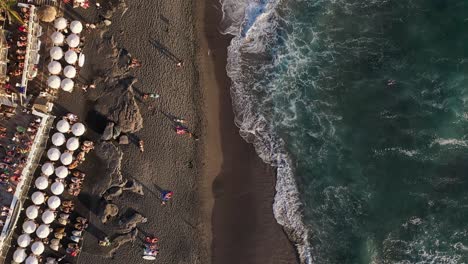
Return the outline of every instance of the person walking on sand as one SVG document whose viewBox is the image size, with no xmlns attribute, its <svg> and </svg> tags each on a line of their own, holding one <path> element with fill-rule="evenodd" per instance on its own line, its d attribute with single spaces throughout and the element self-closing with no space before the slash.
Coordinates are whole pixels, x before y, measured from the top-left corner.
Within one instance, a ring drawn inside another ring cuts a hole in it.
<svg viewBox="0 0 468 264">
<path fill-rule="evenodd" d="M 164 205 L 172 198 L 173 192 L 168 190 L 163 190 L 161 193 L 161 200 L 162 200 L 161 204 Z"/>
<path fill-rule="evenodd" d="M 139 146 L 140 152 L 144 152 L 144 141 L 142 140 L 139 141 Z"/>
<path fill-rule="evenodd" d="M 184 66 L 184 62 L 181 60 L 179 60 L 176 65 L 177 68 L 182 68 Z"/>
</svg>

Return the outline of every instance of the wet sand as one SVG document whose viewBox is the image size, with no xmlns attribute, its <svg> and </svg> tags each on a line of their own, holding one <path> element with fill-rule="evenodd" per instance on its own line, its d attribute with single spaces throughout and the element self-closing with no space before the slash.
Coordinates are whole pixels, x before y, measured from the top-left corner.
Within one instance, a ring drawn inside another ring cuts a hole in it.
<svg viewBox="0 0 468 264">
<path fill-rule="evenodd" d="M 202 84 L 205 89 L 207 104 L 206 103 L 207 133 L 206 155 L 208 164 L 207 175 L 216 177 L 212 184 L 212 192 L 214 196 L 214 206 L 212 210 L 212 230 L 211 259 L 214 264 L 261 263 L 277 264 L 281 263 L 288 264 L 298 263 L 294 247 L 287 238 L 282 228 L 274 218 L 272 208 L 274 194 L 275 180 L 274 170 L 258 157 L 252 145 L 245 142 L 239 135 L 239 129 L 235 126 L 229 87 L 230 83 L 225 71 L 226 65 L 227 47 L 231 38 L 220 34 L 218 28 L 221 17 L 218 0 L 209 0 L 198 14 L 202 14 L 204 27 L 200 29 L 201 51 Z"/>
<path fill-rule="evenodd" d="M 96 105 L 106 101 L 113 93 L 108 78 L 117 79 L 119 74 L 137 79 L 131 90 L 144 121 L 142 129 L 131 136 L 145 140 L 145 152 L 141 153 L 135 144 L 122 146 L 113 143 L 123 156 L 118 172 L 113 171 L 117 165 L 109 162 L 109 152 L 103 153 L 102 144 L 90 155 L 82 168 L 87 174 L 84 190 L 79 197 L 78 212 L 88 216 L 91 221 L 90 229 L 85 236 L 83 252 L 78 259 L 78 263 L 142 263 L 142 240 L 147 233 L 160 238 L 158 263 L 297 263 L 295 251 L 282 229 L 275 221 L 272 210 L 275 178 L 273 170 L 258 158 L 252 146 L 241 139 L 233 121 L 228 79 L 225 72 L 226 52 L 229 38 L 218 33 L 219 12 L 217 0 L 199 1 L 174 0 L 145 2 L 128 1 L 127 6 L 117 11 L 111 19 L 112 23 L 105 34 L 96 31 L 87 36 L 84 52 L 87 56 L 87 64 L 80 74 L 86 82 L 97 81 L 97 89 L 85 93 L 77 88 L 72 94 L 61 93 L 54 113 L 74 112 L 91 127 L 86 137 L 98 141 L 107 120 L 94 111 Z M 144 196 L 127 192 L 111 201 L 119 207 L 121 215 L 134 211 L 148 218 L 148 222 L 138 225 L 138 238 L 132 243 L 125 243 L 109 258 L 109 248 L 99 248 L 96 242 L 106 236 L 117 237 L 118 217 L 103 225 L 98 218 L 103 202 L 101 195 L 112 181 L 117 182 L 119 177 L 137 181 L 143 185 Z M 121 72 L 117 65 L 112 65 L 111 37 L 117 50 L 124 49 L 142 62 L 144 67 Z M 182 117 L 188 121 L 188 127 L 201 137 L 199 141 L 175 133 L 171 122 L 164 114 Z M 98 20 L 97 11 L 92 9 L 77 10 L 76 17 L 83 16 L 88 23 Z M 159 199 L 161 189 L 174 190 L 174 197 L 168 205 L 162 206 Z M 161 97 L 155 100 L 143 101 L 140 95 L 147 92 L 159 93 Z M 186 65 L 179 70 L 174 64 L 180 58 Z"/>
</svg>

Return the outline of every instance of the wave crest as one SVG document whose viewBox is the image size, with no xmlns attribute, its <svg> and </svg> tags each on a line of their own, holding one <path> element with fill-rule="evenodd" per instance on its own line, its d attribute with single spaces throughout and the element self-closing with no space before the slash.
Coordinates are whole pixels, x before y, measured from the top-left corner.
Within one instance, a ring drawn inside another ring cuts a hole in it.
<svg viewBox="0 0 468 264">
<path fill-rule="evenodd" d="M 221 25 L 224 33 L 234 35 L 228 50 L 227 73 L 232 82 L 231 93 L 235 118 L 235 124 L 239 127 L 241 136 L 248 142 L 254 145 L 257 153 L 263 161 L 277 168 L 276 193 L 273 206 L 274 215 L 278 223 L 283 226 L 291 241 L 295 243 L 302 263 L 313 263 L 308 238 L 308 231 L 303 222 L 302 217 L 301 204 L 294 174 L 292 163 L 285 149 L 283 141 L 273 130 L 265 114 L 257 109 L 258 103 L 255 94 L 253 82 L 251 75 L 259 68 L 252 65 L 251 61 L 268 60 L 268 47 L 275 38 L 275 32 L 278 21 L 275 10 L 280 0 L 241 1 L 229 0 L 220 0 L 222 5 L 223 19 Z"/>
</svg>

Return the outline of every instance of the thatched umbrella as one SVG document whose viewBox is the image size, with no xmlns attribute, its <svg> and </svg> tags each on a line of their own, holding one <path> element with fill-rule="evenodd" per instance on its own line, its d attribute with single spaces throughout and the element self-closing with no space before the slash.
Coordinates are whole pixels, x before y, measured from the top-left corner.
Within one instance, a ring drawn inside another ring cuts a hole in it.
<svg viewBox="0 0 468 264">
<path fill-rule="evenodd" d="M 41 7 L 40 7 L 37 14 L 41 21 L 46 22 L 53 22 L 55 19 L 57 15 L 57 11 L 55 7 L 51 6 L 43 6 Z"/>
</svg>

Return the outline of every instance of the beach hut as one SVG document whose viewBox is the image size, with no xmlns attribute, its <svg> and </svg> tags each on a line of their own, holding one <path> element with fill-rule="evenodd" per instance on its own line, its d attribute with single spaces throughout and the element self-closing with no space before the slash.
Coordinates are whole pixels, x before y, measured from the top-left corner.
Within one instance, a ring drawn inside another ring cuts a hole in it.
<svg viewBox="0 0 468 264">
<path fill-rule="evenodd" d="M 29 221 L 24 222 L 22 228 L 23 226 L 23 229 L 24 233 L 29 234 L 33 234 L 36 229 L 36 225 L 33 221 L 29 220 Z"/>
<path fill-rule="evenodd" d="M 61 81 L 59 77 L 55 75 L 52 75 L 48 77 L 47 83 L 48 87 L 52 88 L 53 89 L 58 89 L 60 87 Z"/>
<path fill-rule="evenodd" d="M 78 59 L 78 56 L 76 52 L 72 50 L 68 50 L 65 54 L 65 61 L 70 64 L 75 64 Z"/>
<path fill-rule="evenodd" d="M 67 167 L 63 166 L 61 166 L 55 169 L 55 173 L 58 178 L 62 178 L 62 179 L 67 177 L 69 172 Z"/>
<path fill-rule="evenodd" d="M 45 210 L 41 217 L 41 218 L 44 224 L 48 224 L 52 223 L 55 219 L 55 214 L 51 211 L 49 210 Z"/>
<path fill-rule="evenodd" d="M 15 250 L 13 257 L 13 261 L 17 263 L 23 263 L 27 256 L 26 251 L 24 248 L 19 248 Z"/>
<path fill-rule="evenodd" d="M 54 147 L 50 148 L 47 152 L 47 156 L 51 161 L 55 161 L 59 160 L 61 154 L 60 150 Z"/>
<path fill-rule="evenodd" d="M 68 150 L 74 151 L 78 149 L 80 144 L 78 138 L 76 137 L 72 137 L 67 140 L 66 146 Z"/>
<path fill-rule="evenodd" d="M 71 79 L 74 78 L 75 78 L 77 72 L 74 66 L 69 65 L 64 68 L 64 76 Z"/>
<path fill-rule="evenodd" d="M 73 157 L 71 153 L 65 152 L 66 153 L 62 153 L 60 160 L 62 164 L 66 166 L 70 165 L 73 161 Z"/>
<path fill-rule="evenodd" d="M 83 26 L 81 22 L 76 20 L 70 23 L 70 29 L 72 33 L 78 34 L 82 32 L 83 28 Z"/>
<path fill-rule="evenodd" d="M 80 43 L 80 39 L 78 35 L 71 33 L 73 34 L 68 35 L 66 39 L 67 44 L 71 47 L 73 48 L 78 47 L 78 46 Z"/>
<path fill-rule="evenodd" d="M 56 132 L 58 133 L 54 133 L 52 137 L 52 143 L 56 146 L 60 146 L 64 144 L 65 142 L 65 137 L 62 133 Z"/>
<path fill-rule="evenodd" d="M 34 255 L 40 255 L 44 252 L 45 248 L 43 242 L 39 241 L 34 242 L 31 246 L 31 250 Z"/>
<path fill-rule="evenodd" d="M 38 260 L 36 256 L 30 256 L 26 258 L 25 263 L 26 264 L 38 264 Z"/>
<path fill-rule="evenodd" d="M 59 74 L 61 72 L 62 68 L 61 64 L 59 62 L 55 61 L 51 61 L 48 65 L 48 71 L 52 74 Z"/>
<path fill-rule="evenodd" d="M 27 218 L 32 220 L 36 218 L 37 218 L 38 214 L 38 207 L 36 205 L 32 205 L 26 208 L 26 214 Z"/>
<path fill-rule="evenodd" d="M 17 242 L 18 246 L 21 247 L 25 248 L 25 247 L 29 246 L 29 245 L 31 241 L 31 239 L 30 235 L 27 234 L 23 234 L 18 237 Z"/>
<path fill-rule="evenodd" d="M 57 31 L 51 34 L 51 39 L 53 43 L 53 44 L 58 45 L 64 44 L 63 43 L 65 38 L 63 34 L 60 32 Z"/>
<path fill-rule="evenodd" d="M 43 164 L 41 168 L 42 173 L 46 175 L 47 176 L 49 176 L 53 174 L 54 172 L 54 167 L 52 163 L 48 162 L 47 162 Z"/>
<path fill-rule="evenodd" d="M 54 210 L 58 208 L 60 206 L 61 202 L 60 198 L 57 196 L 52 196 L 48 199 L 47 203 L 50 209 Z"/>
<path fill-rule="evenodd" d="M 64 55 L 63 52 L 62 48 L 58 47 L 52 47 L 50 51 L 50 55 L 53 60 L 60 60 L 63 56 Z"/>
<path fill-rule="evenodd" d="M 66 91 L 67 92 L 72 92 L 73 90 L 74 84 L 73 80 L 69 79 L 70 78 L 66 78 L 64 79 L 63 79 L 60 86 L 61 86 L 62 90 Z"/>
<path fill-rule="evenodd" d="M 37 237 L 38 237 L 42 239 L 48 237 L 48 236 L 50 233 L 49 226 L 45 224 L 42 224 L 37 228 L 36 233 Z"/>
<path fill-rule="evenodd" d="M 58 121 L 56 127 L 59 132 L 64 133 L 68 133 L 70 130 L 70 125 L 67 121 L 62 119 L 63 120 Z"/>
<path fill-rule="evenodd" d="M 58 30 L 62 30 L 66 28 L 68 24 L 67 20 L 63 17 L 59 17 L 55 19 L 54 23 L 54 27 Z"/>
<path fill-rule="evenodd" d="M 64 190 L 64 186 L 63 183 L 56 181 L 58 182 L 54 182 L 51 186 L 51 192 L 55 195 L 60 195 L 62 194 Z"/>
<path fill-rule="evenodd" d="M 41 190 L 45 190 L 48 186 L 48 179 L 46 177 L 42 176 L 38 177 L 35 181 L 35 185 L 37 189 Z"/>
<path fill-rule="evenodd" d="M 34 204 L 37 205 L 43 204 L 45 200 L 45 196 L 43 192 L 37 191 L 35 192 L 31 195 L 31 199 Z"/>
</svg>

